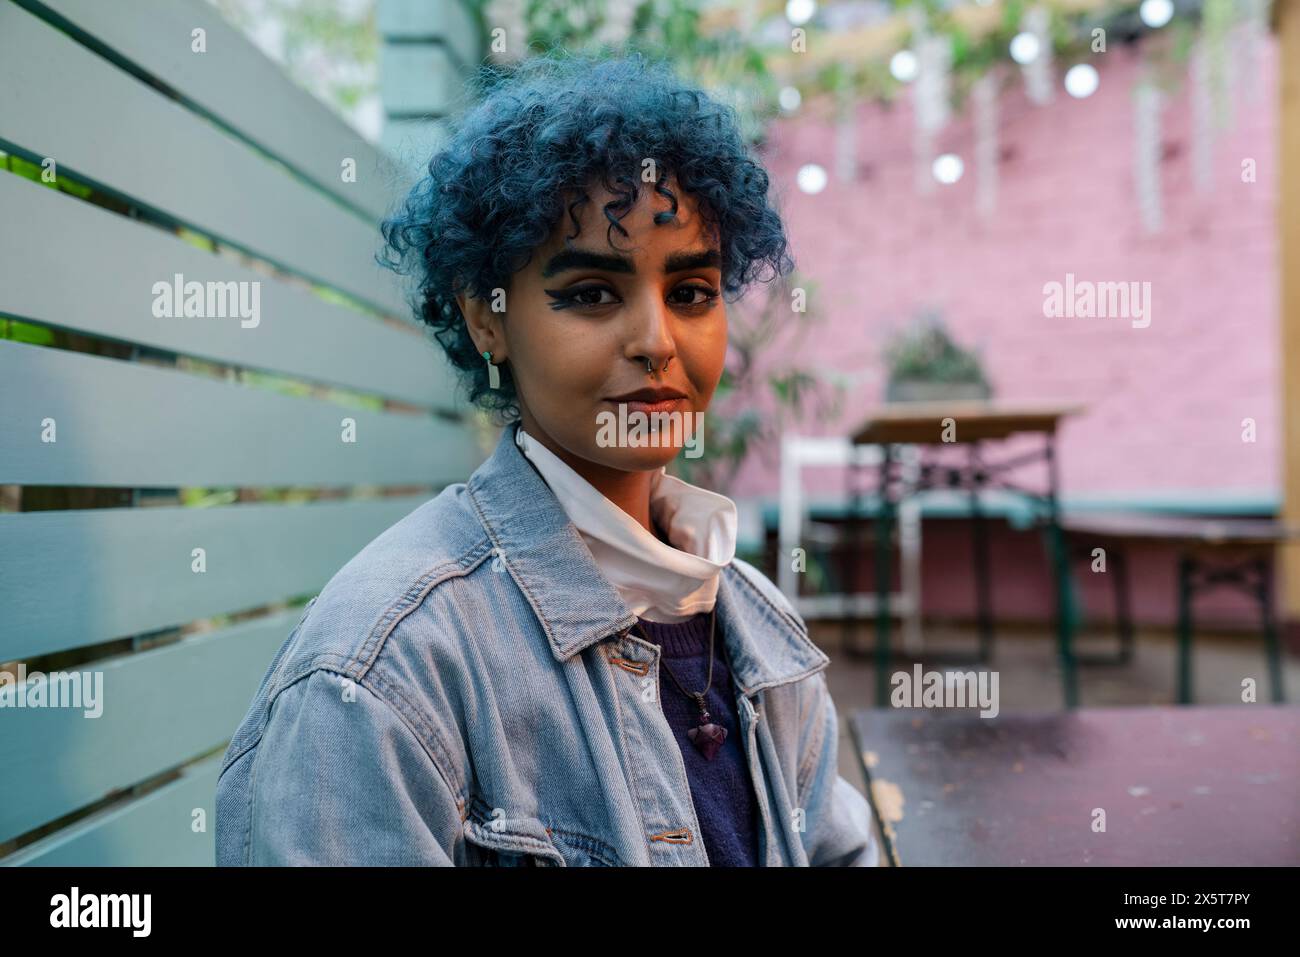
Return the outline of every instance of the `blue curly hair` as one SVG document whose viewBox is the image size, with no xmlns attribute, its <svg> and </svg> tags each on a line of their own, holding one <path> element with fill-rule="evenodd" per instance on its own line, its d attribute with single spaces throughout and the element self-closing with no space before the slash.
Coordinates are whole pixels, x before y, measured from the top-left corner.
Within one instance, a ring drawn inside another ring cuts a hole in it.
<svg viewBox="0 0 1300 957">
<path fill-rule="evenodd" d="M 508 422 L 519 417 L 518 398 L 508 363 L 502 363 L 500 389 L 489 389 L 486 364 L 473 343 L 455 296 L 483 298 L 506 286 L 567 213 L 578 236 L 577 210 L 590 199 L 585 188 L 597 180 L 617 198 L 603 208 L 610 242 L 614 231 L 629 235 L 619 221 L 636 203 L 643 160 L 653 159 L 657 173 L 653 189 L 668 199 L 671 208 L 656 215 L 656 222 L 671 221 L 679 204 L 666 179 L 694 197 L 704 221 L 720 239 L 723 299 L 734 300 L 751 284 L 786 274 L 793 268 L 782 220 L 769 200 L 769 175 L 748 150 L 738 130 L 734 110 L 678 79 L 669 66 L 638 53 L 616 58 L 592 58 L 553 52 L 524 61 L 511 71 L 482 66 L 474 81 L 480 101 L 454 123 L 449 141 L 429 161 L 427 170 L 395 212 L 382 223 L 382 264 L 414 280 L 413 308 L 459 371 L 470 401 Z"/>
</svg>

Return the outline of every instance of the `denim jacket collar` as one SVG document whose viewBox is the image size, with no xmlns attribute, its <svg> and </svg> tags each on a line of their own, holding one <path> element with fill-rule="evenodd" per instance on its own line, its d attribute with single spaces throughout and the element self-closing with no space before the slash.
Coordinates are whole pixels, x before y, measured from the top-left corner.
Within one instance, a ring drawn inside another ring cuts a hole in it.
<svg viewBox="0 0 1300 957">
<path fill-rule="evenodd" d="M 478 518 L 495 547 L 496 555 L 527 597 L 558 660 L 565 661 L 593 643 L 629 630 L 638 618 L 613 585 L 603 575 L 582 538 L 553 493 L 513 440 L 516 423 L 506 428 L 491 456 L 468 478 L 467 491 Z M 733 563 L 722 570 L 717 599 L 720 630 L 730 654 L 734 680 L 744 694 L 801 679 L 829 665 L 829 658 L 808 638 L 805 629 Z M 754 639 L 757 632 L 767 636 L 761 644 Z"/>
</svg>

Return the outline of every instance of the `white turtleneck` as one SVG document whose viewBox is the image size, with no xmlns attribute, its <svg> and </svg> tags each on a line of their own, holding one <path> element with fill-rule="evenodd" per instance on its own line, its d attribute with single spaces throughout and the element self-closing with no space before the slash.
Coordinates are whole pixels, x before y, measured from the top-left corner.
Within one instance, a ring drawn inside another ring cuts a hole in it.
<svg viewBox="0 0 1300 957">
<path fill-rule="evenodd" d="M 672 546 L 661 541 L 520 427 L 514 439 L 525 456 L 534 464 L 589 547 L 600 568 L 637 615 L 653 621 L 672 623 L 686 620 L 699 612 L 714 608 L 720 572 L 734 558 L 738 523 L 736 505 L 728 497 L 703 489 L 668 474 L 662 466 L 651 477 L 650 516 L 667 534 Z"/>
</svg>

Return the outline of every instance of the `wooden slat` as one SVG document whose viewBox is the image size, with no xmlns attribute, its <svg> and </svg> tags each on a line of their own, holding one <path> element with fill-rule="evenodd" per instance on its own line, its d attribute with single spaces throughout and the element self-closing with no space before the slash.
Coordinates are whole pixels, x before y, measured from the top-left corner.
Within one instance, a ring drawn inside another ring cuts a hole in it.
<svg viewBox="0 0 1300 957">
<path fill-rule="evenodd" d="M 270 371 L 450 411 L 458 407 L 454 380 L 441 349 L 413 328 L 398 327 L 323 300 L 304 289 L 264 276 L 225 257 L 212 255 L 162 231 L 115 214 L 21 177 L 0 174 L 0 207 L 11 222 L 24 224 L 22 229 L 0 229 L 0 312 L 77 331 L 253 369 Z M 151 310 L 155 282 L 171 283 L 178 272 L 187 281 L 260 282 L 259 324 L 244 329 L 240 319 L 155 318 Z M 75 263 L 75 281 L 69 281 L 68 262 Z"/>
<path fill-rule="evenodd" d="M 134 201 L 152 211 L 251 252 L 316 281 L 344 291 L 378 309 L 398 316 L 408 313 L 395 277 L 373 261 L 381 240 L 376 228 L 272 163 L 232 135 L 136 79 L 21 8 L 7 1 L 0 9 L 0 147 L 32 158 L 52 157 L 63 172 Z"/>
<path fill-rule="evenodd" d="M 377 5 L 376 17 L 378 32 L 385 41 L 427 42 L 435 40 L 448 48 L 460 68 L 469 69 L 477 65 L 483 58 L 485 39 L 482 26 L 472 9 L 472 0 L 381 0 Z"/>
<path fill-rule="evenodd" d="M 163 507 L 50 511 L 0 514 L 0 661 L 21 659 L 179 625 L 200 618 L 257 607 L 319 590 L 333 574 L 375 537 L 431 497 L 405 496 L 398 498 L 289 505 L 258 503 L 206 508 Z M 204 548 L 206 572 L 192 571 L 193 549 Z"/>
<path fill-rule="evenodd" d="M 185 768 L 179 778 L 139 798 L 91 815 L 0 860 L 0 866 L 139 867 L 213 866 L 215 862 L 215 791 L 221 763 L 220 755 Z M 195 808 L 204 809 L 207 829 L 196 832 L 191 825 Z"/>
<path fill-rule="evenodd" d="M 17 689 L 12 683 L 0 689 L 5 734 L 0 735 L 0 765 L 7 770 L 0 777 L 0 841 L 9 839 L 198 757 L 226 742 L 246 712 L 268 665 L 301 616 L 301 608 L 206 634 L 191 636 L 173 645 L 67 669 L 101 675 L 99 717 L 89 717 L 83 708 L 16 706 Z"/>
<path fill-rule="evenodd" d="M 461 92 L 463 80 L 445 47 L 435 44 L 395 44 L 382 47 L 380 62 L 380 91 L 386 112 L 390 115 L 428 114 L 434 116 L 445 116 L 453 111 L 456 98 Z"/>
<path fill-rule="evenodd" d="M 232 129 L 308 179 L 377 221 L 388 211 L 397 190 L 408 188 L 401 171 L 328 107 L 293 83 L 277 66 L 203 0 L 127 0 L 108 4 L 99 0 L 23 0 L 44 18 L 73 28 L 107 47 L 138 71 L 155 77 L 190 103 Z M 343 182 L 340 165 L 346 156 L 357 161 L 357 182 Z M 206 30 L 207 53 L 191 53 L 191 30 Z"/>
<path fill-rule="evenodd" d="M 481 458 L 469 428 L 428 415 L 366 411 L 143 364 L 0 340 L 0 381 L 5 387 L 5 410 L 0 419 L 0 483 L 124 487 L 404 484 L 437 485 L 465 478 Z M 341 441 L 345 417 L 356 421 L 356 442 Z M 54 419 L 56 442 L 42 442 L 43 420 Z"/>
</svg>

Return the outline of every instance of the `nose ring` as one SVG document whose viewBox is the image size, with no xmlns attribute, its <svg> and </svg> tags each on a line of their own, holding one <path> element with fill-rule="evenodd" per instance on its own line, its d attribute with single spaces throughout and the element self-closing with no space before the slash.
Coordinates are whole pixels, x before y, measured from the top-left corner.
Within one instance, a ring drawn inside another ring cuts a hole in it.
<svg viewBox="0 0 1300 957">
<path fill-rule="evenodd" d="M 654 371 L 652 361 L 649 356 L 646 359 L 646 370 L 648 374 L 653 374 Z M 672 357 L 667 357 L 661 371 L 667 371 L 667 369 Z"/>
</svg>

